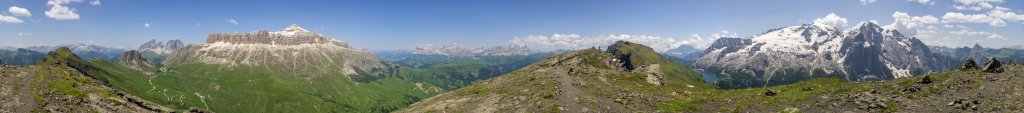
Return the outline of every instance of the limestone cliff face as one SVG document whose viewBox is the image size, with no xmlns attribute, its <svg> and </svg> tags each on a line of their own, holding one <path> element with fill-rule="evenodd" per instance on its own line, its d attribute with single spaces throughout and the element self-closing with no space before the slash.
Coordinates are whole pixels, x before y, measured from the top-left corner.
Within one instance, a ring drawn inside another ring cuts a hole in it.
<svg viewBox="0 0 1024 113">
<path fill-rule="evenodd" d="M 348 75 L 353 80 L 360 81 L 376 79 L 388 75 L 393 72 L 395 65 L 382 61 L 366 50 L 351 48 L 345 43 L 316 33 L 310 32 L 296 25 L 292 25 L 284 30 L 276 32 L 268 32 L 263 30 L 247 33 L 212 33 L 206 43 L 191 44 L 170 55 L 162 64 L 173 65 L 192 63 L 215 65 L 221 65 L 228 69 L 239 66 L 245 66 L 267 68 L 286 74 L 303 77 L 311 77 L 325 75 Z"/>
<path fill-rule="evenodd" d="M 302 28 L 297 25 L 293 24 L 290 27 L 278 32 L 269 32 L 265 30 L 259 30 L 255 32 L 245 33 L 236 32 L 228 33 L 214 33 L 210 34 L 207 43 L 216 43 L 221 42 L 235 44 L 259 44 L 282 45 L 290 45 L 313 44 L 330 44 L 347 48 L 349 48 L 348 44 L 340 41 L 330 39 L 330 38 L 316 33 L 310 32 Z"/>
</svg>

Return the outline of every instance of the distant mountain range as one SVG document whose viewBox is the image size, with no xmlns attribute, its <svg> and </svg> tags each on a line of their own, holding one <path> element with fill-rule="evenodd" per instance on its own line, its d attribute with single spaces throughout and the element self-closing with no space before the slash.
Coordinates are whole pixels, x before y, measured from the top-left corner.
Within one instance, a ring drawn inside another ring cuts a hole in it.
<svg viewBox="0 0 1024 113">
<path fill-rule="evenodd" d="M 916 38 L 904 36 L 894 29 L 885 29 L 872 22 L 863 22 L 847 32 L 840 31 L 837 27 L 815 23 L 774 29 L 750 38 L 720 38 L 710 47 L 705 50 L 706 54 L 695 61 L 694 66 L 705 69 L 718 74 L 720 78 L 719 86 L 725 88 L 759 87 L 792 83 L 818 77 L 834 76 L 855 81 L 869 79 L 890 79 L 908 77 L 933 71 L 947 71 L 948 59 L 932 52 L 929 47 Z"/>
<path fill-rule="evenodd" d="M 449 46 L 444 46 L 440 48 L 420 47 L 415 48 L 411 53 L 415 54 L 428 55 L 433 55 L 456 56 L 496 56 L 519 55 L 529 55 L 530 49 L 524 45 L 511 45 L 499 46 L 487 47 L 469 48 L 458 45 L 451 45 Z"/>
<path fill-rule="evenodd" d="M 123 52 L 128 51 L 124 49 L 113 48 L 95 45 L 79 43 L 80 44 L 68 44 L 53 46 L 34 46 L 23 48 L 28 50 L 40 52 L 47 52 L 55 50 L 61 47 L 67 47 L 80 57 L 86 60 L 90 60 L 94 58 L 98 58 L 106 60 L 111 61 L 117 60 Z"/>
<path fill-rule="evenodd" d="M 169 54 L 180 48 L 184 47 L 184 44 L 179 40 L 169 40 L 165 43 L 166 42 L 159 42 L 154 39 L 141 45 L 140 46 L 137 50 L 145 52 L 146 51 L 153 52 L 159 54 Z"/>
<path fill-rule="evenodd" d="M 988 62 L 989 58 L 993 58 L 1002 59 L 1008 61 L 1024 61 L 1024 49 L 1014 48 L 1001 48 L 997 49 L 993 48 L 986 48 L 979 44 L 975 44 L 974 46 L 955 47 L 931 46 L 930 48 L 935 52 L 959 61 L 965 60 L 969 58 L 973 59 L 978 62 Z M 953 65 L 954 68 L 960 65 Z"/>
<path fill-rule="evenodd" d="M 704 55 L 704 50 L 695 48 L 693 46 L 687 45 L 682 45 L 678 47 L 664 52 L 663 53 L 669 56 L 675 57 L 683 60 L 690 61 L 696 60 L 698 58 Z"/>
</svg>

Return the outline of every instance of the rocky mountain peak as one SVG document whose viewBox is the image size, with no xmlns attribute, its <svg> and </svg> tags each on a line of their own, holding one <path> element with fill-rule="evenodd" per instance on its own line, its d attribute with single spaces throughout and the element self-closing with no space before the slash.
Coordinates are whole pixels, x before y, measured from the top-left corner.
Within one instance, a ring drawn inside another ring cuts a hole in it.
<svg viewBox="0 0 1024 113">
<path fill-rule="evenodd" d="M 124 52 L 121 58 L 117 63 L 131 69 L 139 70 L 150 69 L 155 67 L 155 65 L 149 62 L 143 56 L 141 52 L 134 50 L 129 50 L 131 51 Z"/>
<path fill-rule="evenodd" d="M 124 52 L 119 62 L 146 62 L 146 59 L 142 56 L 141 52 L 134 50 L 129 50 L 131 51 Z"/>
</svg>

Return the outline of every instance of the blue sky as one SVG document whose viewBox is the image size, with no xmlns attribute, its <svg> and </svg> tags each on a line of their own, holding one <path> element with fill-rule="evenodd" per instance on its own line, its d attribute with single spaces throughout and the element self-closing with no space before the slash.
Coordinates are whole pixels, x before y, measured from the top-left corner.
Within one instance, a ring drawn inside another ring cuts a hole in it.
<svg viewBox="0 0 1024 113">
<path fill-rule="evenodd" d="M 375 50 L 408 49 L 419 46 L 463 45 L 472 47 L 513 44 L 525 44 L 540 50 L 571 49 L 605 44 L 614 39 L 634 40 L 664 50 L 683 45 L 705 46 L 718 36 L 747 37 L 771 29 L 808 23 L 833 13 L 852 26 L 858 22 L 874 20 L 883 25 L 889 25 L 920 38 L 930 45 L 962 46 L 980 43 L 994 47 L 1003 47 L 1024 44 L 1024 1 L 980 0 L 923 0 L 796 0 L 774 1 L 752 0 L 674 1 L 616 1 L 604 0 L 592 1 L 570 0 L 407 0 L 316 0 L 310 1 L 288 0 L 203 0 L 199 1 L 179 0 L 0 0 L 0 8 L 5 8 L 0 16 L 0 46 L 22 47 L 36 45 L 49 45 L 83 43 L 131 49 L 151 39 L 163 40 L 181 39 L 187 43 L 202 43 L 210 32 L 249 32 L 261 29 L 276 31 L 294 23 L 308 29 L 349 43 L 355 47 Z M 67 7 L 78 18 L 71 16 L 53 7 Z M 900 23 L 894 24 L 900 12 L 908 17 Z M 11 7 L 27 10 L 31 15 L 25 15 Z M 228 21 L 235 20 L 237 25 Z"/>
</svg>

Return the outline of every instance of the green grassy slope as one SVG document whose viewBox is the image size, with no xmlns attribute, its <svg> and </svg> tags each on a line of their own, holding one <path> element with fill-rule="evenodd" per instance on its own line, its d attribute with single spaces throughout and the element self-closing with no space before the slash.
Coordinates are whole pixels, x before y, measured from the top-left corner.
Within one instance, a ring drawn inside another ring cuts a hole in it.
<svg viewBox="0 0 1024 113">
<path fill-rule="evenodd" d="M 702 76 L 698 73 L 682 65 L 681 63 L 665 57 L 653 50 L 653 49 L 643 45 L 630 42 L 621 41 L 608 47 L 607 51 L 615 55 L 620 58 L 626 58 L 631 63 L 626 63 L 624 67 L 638 67 L 642 65 L 655 64 L 660 64 L 667 80 L 672 81 L 676 81 L 672 83 L 708 85 L 710 84 L 703 84 L 702 80 Z M 681 84 L 673 84 L 677 86 Z"/>
<path fill-rule="evenodd" d="M 141 72 L 126 68 L 116 63 L 99 60 L 89 62 L 107 73 L 99 74 L 114 86 L 127 92 L 178 110 L 183 110 L 193 107 L 219 112 L 387 112 L 405 107 L 410 104 L 446 91 L 464 86 L 477 80 L 500 74 L 519 67 L 514 64 L 524 63 L 529 64 L 547 55 L 534 55 L 532 56 L 519 56 L 489 57 L 475 60 L 465 59 L 417 59 L 420 61 L 405 61 L 403 62 L 424 64 L 417 68 L 401 67 L 395 75 L 363 82 L 356 82 L 337 72 L 330 71 L 320 72 L 314 76 L 292 76 L 291 72 L 279 72 L 272 66 L 227 66 L 198 63 L 187 63 L 162 66 L 169 71 L 156 71 L 159 69 L 144 69 L 151 71 Z M 439 87 L 433 84 L 444 84 L 446 87 Z"/>
<path fill-rule="evenodd" d="M 199 64 L 189 64 L 166 66 L 174 71 L 159 73 L 152 75 L 146 75 L 121 67 L 117 64 L 103 61 L 95 61 L 94 64 L 111 73 L 106 78 L 115 86 L 128 92 L 177 109 L 185 109 L 189 107 L 197 107 L 219 112 L 357 112 L 385 112 L 403 107 L 407 104 L 435 95 L 442 90 L 431 90 L 431 84 L 422 84 L 417 87 L 416 83 L 394 78 L 387 78 L 375 80 L 365 83 L 359 83 L 351 81 L 345 76 L 321 76 L 309 79 L 287 76 L 281 73 L 270 71 L 264 67 L 234 67 L 230 70 L 217 70 L 224 66 Z"/>
</svg>

